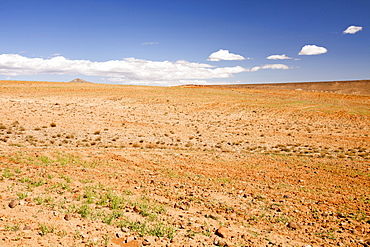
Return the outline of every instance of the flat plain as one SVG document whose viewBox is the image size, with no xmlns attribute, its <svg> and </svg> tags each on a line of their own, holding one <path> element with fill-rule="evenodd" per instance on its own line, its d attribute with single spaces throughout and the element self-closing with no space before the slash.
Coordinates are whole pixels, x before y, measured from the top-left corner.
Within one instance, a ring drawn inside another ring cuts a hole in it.
<svg viewBox="0 0 370 247">
<path fill-rule="evenodd" d="M 370 98 L 369 93 L 370 81 L 338 82 L 326 85 L 317 83 L 305 84 L 238 86 L 213 86 L 153 87 L 113 85 L 86 83 L 0 81 L 0 244 L 8 246 L 301 246 L 370 246 Z"/>
</svg>

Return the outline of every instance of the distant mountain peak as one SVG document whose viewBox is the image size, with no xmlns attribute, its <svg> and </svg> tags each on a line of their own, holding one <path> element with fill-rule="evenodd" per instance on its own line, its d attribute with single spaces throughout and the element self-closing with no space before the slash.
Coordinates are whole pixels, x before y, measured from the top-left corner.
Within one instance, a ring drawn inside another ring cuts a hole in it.
<svg viewBox="0 0 370 247">
<path fill-rule="evenodd" d="M 92 83 L 90 82 L 89 82 L 80 78 L 77 78 L 69 82 L 76 83 Z"/>
</svg>

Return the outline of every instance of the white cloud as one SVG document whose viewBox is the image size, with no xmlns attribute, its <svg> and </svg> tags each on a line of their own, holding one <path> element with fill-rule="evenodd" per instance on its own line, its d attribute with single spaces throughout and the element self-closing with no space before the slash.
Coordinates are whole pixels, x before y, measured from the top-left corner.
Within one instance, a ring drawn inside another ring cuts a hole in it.
<svg viewBox="0 0 370 247">
<path fill-rule="evenodd" d="M 284 54 L 282 55 L 271 55 L 267 57 L 267 59 L 276 60 L 292 59 L 294 58 L 289 57 Z"/>
<path fill-rule="evenodd" d="M 357 32 L 362 30 L 362 27 L 358 26 L 349 26 L 344 32 L 343 30 L 343 34 L 353 34 L 357 33 Z"/>
<path fill-rule="evenodd" d="M 141 45 L 155 45 L 159 43 L 157 42 L 144 42 L 146 43 L 141 43 Z"/>
<path fill-rule="evenodd" d="M 256 66 L 249 70 L 249 71 L 253 72 L 257 71 L 261 69 L 280 69 L 285 70 L 290 69 L 292 68 L 284 64 L 265 64 L 267 65 L 257 66 Z"/>
<path fill-rule="evenodd" d="M 231 53 L 227 50 L 220 49 L 219 51 L 212 53 L 209 57 L 208 61 L 213 61 L 230 60 L 243 60 L 247 59 L 243 57 L 243 56 Z M 248 59 L 250 59 L 249 57 Z"/>
<path fill-rule="evenodd" d="M 317 46 L 315 45 L 304 45 L 301 50 L 298 54 L 299 55 L 316 55 L 326 53 L 328 50 L 326 48 Z"/>
<path fill-rule="evenodd" d="M 48 74 L 65 74 L 74 75 L 81 74 L 89 76 L 98 76 L 107 78 L 111 81 L 117 81 L 135 84 L 148 84 L 175 85 L 180 84 L 181 80 L 203 80 L 221 78 L 230 78 L 235 74 L 247 71 L 246 69 L 240 66 L 232 67 L 217 67 L 202 63 L 194 63 L 182 60 L 176 62 L 164 61 L 153 61 L 131 58 L 126 58 L 122 60 L 112 60 L 104 62 L 94 62 L 87 60 L 69 60 L 62 56 L 59 56 L 47 59 L 41 58 L 29 58 L 16 54 L 0 54 L 0 74 L 7 76 L 29 75 Z"/>
</svg>

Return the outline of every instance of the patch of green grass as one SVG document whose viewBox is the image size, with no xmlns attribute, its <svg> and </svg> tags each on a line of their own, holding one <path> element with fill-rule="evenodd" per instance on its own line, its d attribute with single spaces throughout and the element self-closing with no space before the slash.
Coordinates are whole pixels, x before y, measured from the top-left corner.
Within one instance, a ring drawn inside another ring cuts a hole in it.
<svg viewBox="0 0 370 247">
<path fill-rule="evenodd" d="M 366 221 L 368 217 L 366 213 L 362 211 L 358 210 L 356 213 L 352 214 L 351 214 L 353 219 L 357 220 L 358 221 Z"/>
<path fill-rule="evenodd" d="M 65 230 L 61 230 L 57 232 L 56 235 L 60 237 L 64 237 L 67 236 L 67 232 Z"/>
<path fill-rule="evenodd" d="M 126 189 L 124 189 L 123 192 L 125 195 L 132 195 L 133 194 L 130 190 Z"/>
<path fill-rule="evenodd" d="M 289 220 L 287 217 L 283 216 L 277 216 L 279 217 L 275 217 L 274 220 L 275 223 L 284 223 L 284 224 L 288 222 Z"/>
<path fill-rule="evenodd" d="M 232 179 L 230 178 L 225 177 L 223 178 L 216 178 L 215 181 L 221 183 L 226 184 L 227 183 L 231 183 L 232 181 Z"/>
<path fill-rule="evenodd" d="M 53 160 L 47 156 L 39 156 L 38 159 L 41 163 L 43 165 L 50 165 L 55 161 Z"/>
<path fill-rule="evenodd" d="M 64 179 L 67 183 L 71 183 L 71 178 L 65 175 L 61 174 L 60 177 L 60 178 Z"/>
<path fill-rule="evenodd" d="M 50 187 L 48 190 L 59 189 L 61 189 L 69 191 L 70 189 L 69 185 L 65 183 L 56 183 L 58 184 L 54 184 L 51 186 Z"/>
<path fill-rule="evenodd" d="M 23 200 L 23 199 L 27 198 L 28 194 L 27 192 L 18 192 L 17 195 L 19 199 L 19 200 Z"/>
<path fill-rule="evenodd" d="M 86 203 L 90 204 L 94 202 L 98 195 L 98 193 L 95 188 L 91 186 L 88 186 L 84 188 L 85 190 L 84 196 L 82 196 L 86 199 Z"/>
<path fill-rule="evenodd" d="M 103 236 L 102 239 L 103 237 L 102 244 L 103 246 L 106 247 L 108 246 L 109 242 L 111 237 L 107 234 L 108 235 Z"/>
<path fill-rule="evenodd" d="M 4 226 L 5 231 L 13 231 L 15 232 L 19 230 L 20 229 L 20 225 L 18 224 L 16 224 L 12 226 L 7 224 L 7 225 Z"/>
<path fill-rule="evenodd" d="M 39 225 L 41 232 L 41 236 L 44 236 L 49 233 L 53 233 L 55 229 L 54 230 L 54 226 L 48 226 L 44 223 L 43 223 Z"/>
<path fill-rule="evenodd" d="M 155 222 L 157 223 L 150 227 L 149 228 L 147 233 L 154 236 L 161 237 L 166 237 L 173 240 L 176 230 L 173 226 L 165 224 L 166 223 L 160 222 Z"/>
<path fill-rule="evenodd" d="M 45 198 L 40 197 L 36 197 L 32 199 L 36 202 L 37 205 L 40 205 L 44 203 L 51 204 L 54 202 L 54 198 L 53 198 L 50 196 L 49 196 Z"/>
<path fill-rule="evenodd" d="M 250 218 L 250 220 L 255 221 L 253 222 L 258 222 L 259 220 L 257 215 L 252 215 Z"/>
<path fill-rule="evenodd" d="M 132 203 L 137 209 L 139 214 L 140 214 L 144 217 L 147 217 L 152 221 L 156 220 L 157 214 L 161 214 L 166 212 L 166 208 L 162 205 L 158 203 L 150 202 L 148 198 L 144 197 L 143 197 L 138 200 Z"/>
<path fill-rule="evenodd" d="M 107 224 L 109 225 L 113 225 L 112 224 L 114 220 L 119 218 L 123 216 L 123 212 L 117 210 L 113 210 L 112 213 L 109 214 L 102 217 L 102 221 Z"/>
<path fill-rule="evenodd" d="M 78 213 L 82 216 L 80 217 L 87 218 L 88 218 L 89 215 L 91 215 L 92 211 L 90 207 L 88 206 L 90 205 L 83 204 L 79 209 L 78 207 L 77 213 Z"/>
<path fill-rule="evenodd" d="M 44 199 L 40 197 L 35 197 L 33 200 L 35 201 L 37 205 L 41 205 L 44 201 Z"/>
<path fill-rule="evenodd" d="M 144 236 L 148 234 L 153 236 L 162 237 L 166 237 L 170 239 L 173 239 L 175 235 L 176 229 L 176 228 L 168 224 L 166 224 L 162 222 L 157 222 L 153 224 L 150 224 L 146 221 L 130 221 L 127 217 L 124 221 L 120 221 L 119 226 L 122 227 L 126 227 L 136 232 L 141 236 Z"/>
<path fill-rule="evenodd" d="M 109 208 L 114 210 L 123 208 L 126 204 L 124 197 L 116 194 L 110 191 L 106 194 L 105 193 L 101 199 L 102 201 L 106 201 Z"/>
<path fill-rule="evenodd" d="M 22 183 L 31 183 L 32 180 L 28 177 L 23 177 L 18 180 L 18 181 Z"/>
<path fill-rule="evenodd" d="M 14 172 L 18 174 L 22 173 L 22 170 L 18 168 L 17 168 L 13 170 L 15 171 Z"/>
<path fill-rule="evenodd" d="M 11 171 L 7 168 L 6 168 L 3 173 L 2 176 L 2 177 L 6 178 L 10 178 L 10 177 L 14 176 L 14 174 L 10 172 Z"/>
<path fill-rule="evenodd" d="M 80 234 L 79 230 L 75 230 L 75 233 L 73 237 L 77 240 L 78 240 L 82 239 L 81 232 Z"/>
<path fill-rule="evenodd" d="M 204 222 L 204 224 L 206 227 L 206 229 L 200 233 L 206 236 L 211 237 L 213 234 L 214 233 L 210 228 L 207 222 Z"/>
<path fill-rule="evenodd" d="M 43 185 L 46 183 L 41 179 L 36 181 L 31 182 L 31 184 L 30 185 L 34 187 L 38 187 Z"/>
<path fill-rule="evenodd" d="M 336 240 L 336 235 L 335 237 L 334 232 L 333 230 L 329 230 L 327 231 L 317 232 L 314 234 L 322 238 L 327 238 L 332 240 Z"/>
<path fill-rule="evenodd" d="M 82 183 L 93 183 L 94 181 L 90 178 L 88 179 L 84 179 L 78 180 Z"/>
</svg>

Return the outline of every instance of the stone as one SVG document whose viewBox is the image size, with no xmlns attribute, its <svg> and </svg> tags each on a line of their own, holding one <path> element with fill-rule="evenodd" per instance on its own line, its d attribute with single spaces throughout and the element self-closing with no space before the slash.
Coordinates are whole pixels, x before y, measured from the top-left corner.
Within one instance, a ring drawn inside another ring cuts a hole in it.
<svg viewBox="0 0 370 247">
<path fill-rule="evenodd" d="M 215 215 L 211 214 L 210 213 L 209 218 L 210 218 L 214 220 L 218 220 L 219 217 Z"/>
<path fill-rule="evenodd" d="M 9 203 L 9 207 L 11 208 L 15 208 L 18 204 L 19 206 L 19 201 L 15 200 L 13 200 Z"/>
<path fill-rule="evenodd" d="M 140 208 L 135 205 L 133 209 L 134 212 L 139 213 L 141 211 Z"/>
<path fill-rule="evenodd" d="M 213 244 L 217 246 L 228 246 L 227 242 L 223 239 L 216 238 L 213 240 Z"/>
<path fill-rule="evenodd" d="M 221 227 L 217 229 L 215 233 L 217 236 L 224 238 L 228 237 L 230 233 L 228 229 L 224 227 Z"/>
<path fill-rule="evenodd" d="M 25 225 L 23 229 L 24 230 L 31 230 L 31 227 L 27 225 Z"/>
<path fill-rule="evenodd" d="M 71 215 L 70 214 L 66 214 L 64 217 L 65 220 L 68 221 L 71 219 Z"/>
<path fill-rule="evenodd" d="M 146 246 L 151 245 L 150 241 L 147 240 L 147 239 L 144 239 L 143 243 L 142 241 L 142 245 Z"/>
<path fill-rule="evenodd" d="M 289 222 L 287 226 L 292 229 L 295 230 L 300 228 L 300 225 L 297 223 L 293 222 Z"/>
<path fill-rule="evenodd" d="M 130 231 L 129 228 L 123 227 L 122 226 L 121 231 L 126 233 Z"/>
<path fill-rule="evenodd" d="M 154 236 L 146 236 L 148 237 L 144 238 L 144 240 L 142 244 L 145 245 L 151 245 L 155 244 L 156 240 Z"/>
<path fill-rule="evenodd" d="M 132 241 L 136 239 L 135 238 L 134 236 L 131 236 L 127 238 L 125 242 L 127 243 Z"/>
</svg>

